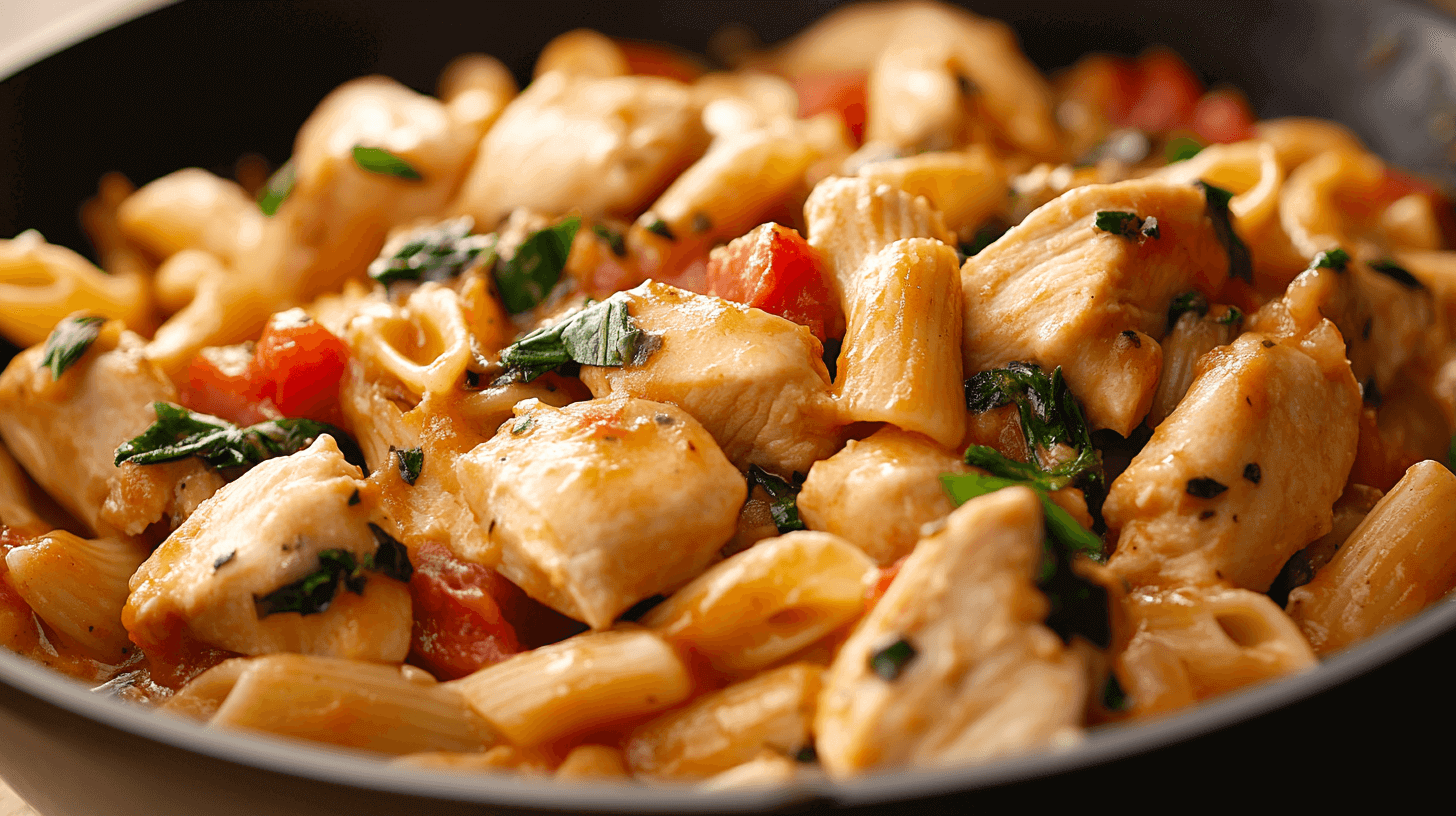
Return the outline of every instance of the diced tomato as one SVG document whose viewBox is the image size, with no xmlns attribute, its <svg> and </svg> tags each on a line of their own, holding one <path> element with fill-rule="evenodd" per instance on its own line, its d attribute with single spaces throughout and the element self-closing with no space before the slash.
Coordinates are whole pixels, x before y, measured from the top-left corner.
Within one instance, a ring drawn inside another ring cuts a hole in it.
<svg viewBox="0 0 1456 816">
<path fill-rule="evenodd" d="M 343 342 L 321 325 L 309 319 L 302 320 L 289 316 L 302 314 L 288 311 L 270 320 L 255 348 L 257 375 L 261 378 L 264 395 L 271 399 L 283 416 L 336 422 L 339 383 L 347 366 L 349 353 Z"/>
<path fill-rule="evenodd" d="M 190 362 L 187 381 L 181 389 L 180 402 L 187 408 L 246 426 L 278 417 L 307 418 L 339 425 L 342 418 L 338 403 L 338 385 L 348 362 L 348 349 L 337 337 L 296 310 L 275 315 L 250 353 L 246 346 L 206 348 Z"/>
<path fill-rule="evenodd" d="M 725 246 L 712 251 L 707 270 L 707 287 L 708 293 L 784 317 L 809 328 L 820 341 L 839 334 L 842 320 L 827 283 L 824 266 L 817 253 L 795 230 L 773 223 L 760 226 Z"/>
<path fill-rule="evenodd" d="M 1191 128 L 1204 141 L 1214 143 L 1226 143 L 1256 138 L 1255 120 L 1246 100 L 1239 92 L 1229 89 L 1220 89 L 1209 92 L 1199 99 L 1192 114 Z"/>
<path fill-rule="evenodd" d="M 867 75 L 864 71 L 832 71 L 808 74 L 797 77 L 793 80 L 793 86 L 799 100 L 798 114 L 802 119 L 827 111 L 839 113 L 857 144 L 862 143 L 866 117 Z"/>
<path fill-rule="evenodd" d="M 898 574 L 908 556 L 903 556 L 887 567 L 880 569 L 875 580 L 866 587 L 865 598 L 866 612 L 872 610 L 886 592 Z"/>
<path fill-rule="evenodd" d="M 1197 103 L 1203 92 L 1202 83 L 1177 54 L 1167 48 L 1154 48 L 1144 53 L 1138 60 L 1139 90 L 1129 109 L 1125 124 L 1150 133 L 1162 133 L 1184 126 L 1191 121 Z"/>
<path fill-rule="evenodd" d="M 614 41 L 625 57 L 631 74 L 665 77 L 687 83 L 694 83 L 704 72 L 703 67 L 691 56 L 670 46 L 658 43 L 619 39 Z"/>
<path fill-rule="evenodd" d="M 427 542 L 410 554 L 415 568 L 410 584 L 415 619 L 411 647 L 411 660 L 441 678 L 454 679 L 498 662 L 522 650 L 557 641 L 581 631 L 582 626 L 529 598 L 522 590 L 490 568 L 460 560 L 442 545 Z"/>
</svg>

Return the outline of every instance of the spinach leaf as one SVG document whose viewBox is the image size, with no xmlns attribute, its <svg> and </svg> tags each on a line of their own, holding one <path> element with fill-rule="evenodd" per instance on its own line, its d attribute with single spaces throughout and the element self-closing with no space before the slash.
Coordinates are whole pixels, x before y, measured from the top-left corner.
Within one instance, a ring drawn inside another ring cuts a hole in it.
<svg viewBox="0 0 1456 816">
<path fill-rule="evenodd" d="M 770 499 L 770 514 L 780 534 L 806 529 L 799 515 L 796 500 L 805 478 L 802 474 L 795 472 L 791 483 L 765 471 L 757 465 L 751 465 L 747 477 L 750 493 L 755 486 L 763 489 Z"/>
<path fill-rule="evenodd" d="M 1005 368 L 979 372 L 966 382 L 967 407 L 972 411 L 983 412 L 1010 403 L 1017 405 L 1023 435 L 1033 455 L 1031 464 L 1016 462 L 985 446 L 971 446 L 966 453 L 967 462 L 1005 477 L 1032 480 L 1048 491 L 1074 485 L 1100 497 L 1104 482 L 1100 456 L 1092 442 L 1090 431 L 1080 406 L 1066 384 L 1059 367 L 1048 377 L 1037 365 L 1014 361 Z M 1047 455 L 1057 444 L 1068 445 L 1076 453 L 1072 458 L 1050 466 L 1043 464 Z"/>
<path fill-rule="evenodd" d="M 1228 273 L 1230 277 L 1241 279 L 1248 283 L 1253 284 L 1252 261 L 1250 253 L 1247 247 L 1234 230 L 1229 209 L 1232 194 L 1228 191 L 1202 181 L 1197 181 L 1193 183 L 1204 192 L 1206 201 L 1206 211 L 1216 236 L 1225 249 L 1229 259 Z"/>
<path fill-rule="evenodd" d="M 296 166 L 291 159 L 277 169 L 268 179 L 258 194 L 258 204 L 261 211 L 267 216 L 273 216 L 281 205 L 291 193 L 296 182 Z"/>
<path fill-rule="evenodd" d="M 122 444 L 115 453 L 114 464 L 118 466 L 129 461 L 141 465 L 158 464 L 195 456 L 218 468 L 250 466 L 269 458 L 291 454 L 308 446 L 319 436 L 327 433 L 335 439 L 346 459 L 362 468 L 363 458 L 356 443 L 345 432 L 332 425 L 307 419 L 277 419 L 242 428 L 217 417 L 192 412 L 178 406 L 159 402 L 152 405 L 158 419 L 138 436 Z"/>
<path fill-rule="evenodd" d="M 97 338 L 105 321 L 105 317 L 89 316 L 65 318 L 58 323 L 47 337 L 42 358 L 40 363 L 41 367 L 50 369 L 53 380 L 59 380 L 63 373 L 80 360 Z"/>
<path fill-rule="evenodd" d="M 329 608 L 342 582 L 347 589 L 361 595 L 366 581 L 362 567 L 350 551 L 342 549 L 330 549 L 319 552 L 319 569 L 299 580 L 285 585 L 265 595 L 253 597 L 258 618 L 278 613 L 296 612 L 302 615 L 321 613 Z"/>
<path fill-rule="evenodd" d="M 398 469 L 401 477 L 407 484 L 413 486 L 421 475 L 424 463 L 424 451 L 419 447 L 405 449 L 393 449 L 397 462 Z"/>
<path fill-rule="evenodd" d="M 573 216 L 551 227 L 531 233 L 510 259 L 501 258 L 495 266 L 495 279 L 504 304 L 510 313 L 519 313 L 529 310 L 541 302 L 558 282 L 566 264 L 572 244 L 581 222 L 579 217 Z"/>
<path fill-rule="evenodd" d="M 422 180 L 422 176 L 413 166 L 398 156 L 385 149 L 356 144 L 352 149 L 352 156 L 355 164 L 364 170 L 376 174 L 385 175 L 407 180 Z"/>
<path fill-rule="evenodd" d="M 641 343 L 644 335 L 631 319 L 625 294 L 618 293 L 605 300 L 595 303 L 554 325 L 533 331 L 501 351 L 499 361 L 509 371 L 496 382 L 516 380 L 529 382 L 544 373 L 569 363 L 600 366 L 620 366 L 636 361 L 636 354 L 647 346 Z"/>
<path fill-rule="evenodd" d="M 368 271 L 370 277 L 385 285 L 404 280 L 440 282 L 459 275 L 473 266 L 494 264 L 495 235 L 470 235 L 474 220 L 468 216 L 462 216 L 411 233 L 405 243 L 389 255 L 382 255 L 370 264 Z"/>
<path fill-rule="evenodd" d="M 1166 164 L 1172 164 L 1192 158 L 1202 151 L 1204 147 L 1198 140 L 1184 136 L 1171 138 L 1167 143 L 1165 149 Z"/>
</svg>

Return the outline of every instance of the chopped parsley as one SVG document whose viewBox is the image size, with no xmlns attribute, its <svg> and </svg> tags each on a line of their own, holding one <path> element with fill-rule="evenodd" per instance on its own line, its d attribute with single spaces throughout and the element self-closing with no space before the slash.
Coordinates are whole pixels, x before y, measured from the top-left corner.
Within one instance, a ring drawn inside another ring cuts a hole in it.
<svg viewBox="0 0 1456 816">
<path fill-rule="evenodd" d="M 534 426 L 535 422 L 534 417 L 528 416 L 521 419 L 511 427 L 511 433 L 514 435 L 519 435 L 524 433 Z"/>
<path fill-rule="evenodd" d="M 940 476 L 944 489 L 957 506 L 971 499 L 1011 486 L 1021 485 L 1029 487 L 1036 492 L 1042 506 L 1047 534 L 1043 542 L 1043 558 L 1036 577 L 1037 585 L 1047 597 L 1051 608 L 1045 624 L 1067 641 L 1073 634 L 1079 634 L 1104 647 L 1111 643 L 1106 590 L 1079 575 L 1073 568 L 1075 558 L 1081 555 L 1101 564 L 1106 558 L 1102 539 L 1085 528 L 1066 511 L 1051 500 L 1046 491 L 1031 483 L 1008 478 L 971 473 L 959 474 L 947 473 Z"/>
<path fill-rule="evenodd" d="M 1161 236 L 1156 217 L 1144 219 L 1134 213 L 1121 211 L 1098 211 L 1095 215 L 1094 225 L 1096 229 L 1123 237 L 1141 240 L 1148 238 L 1156 239 Z"/>
<path fill-rule="evenodd" d="M 1028 481 L 1048 492 L 1075 485 L 1099 496 L 1104 486 L 1100 455 L 1092 444 L 1090 431 L 1080 407 L 1066 383 L 1058 366 L 1049 377 L 1035 364 L 1014 361 L 1005 368 L 979 372 L 966 382 L 967 408 L 979 413 L 1010 403 L 1016 403 L 1024 438 L 1033 455 L 1031 463 L 1017 462 L 986 446 L 972 445 L 965 453 L 966 462 L 1001 476 Z M 1043 462 L 1056 445 L 1065 445 L 1073 449 L 1075 455 L 1065 461 L 1048 466 Z"/>
<path fill-rule="evenodd" d="M 498 259 L 495 269 L 495 280 L 505 306 L 513 314 L 524 312 L 541 303 L 559 280 L 568 260 L 571 247 L 581 222 L 580 217 L 572 216 L 550 227 L 534 232 L 524 240 L 512 257 Z"/>
<path fill-rule="evenodd" d="M 618 257 L 624 257 L 628 254 L 623 234 L 597 223 L 593 228 L 593 233 L 606 242 L 614 255 Z"/>
<path fill-rule="evenodd" d="M 424 462 L 424 453 L 422 448 L 416 447 L 407 449 L 393 449 L 401 478 L 408 484 L 413 486 L 421 475 Z"/>
<path fill-rule="evenodd" d="M 1349 254 L 1341 248 L 1336 248 L 1320 252 L 1315 255 L 1308 269 L 1328 268 L 1341 273 L 1346 271 L 1350 258 Z"/>
<path fill-rule="evenodd" d="M 647 231 L 660 236 L 670 241 L 676 241 L 675 236 L 665 221 L 659 217 L 654 216 L 643 226 Z"/>
<path fill-rule="evenodd" d="M 806 529 L 799 515 L 796 500 L 805 478 L 802 474 L 794 472 L 791 483 L 765 471 L 757 465 L 751 465 L 747 477 L 750 495 L 754 487 L 761 487 L 769 497 L 770 514 L 780 534 Z"/>
<path fill-rule="evenodd" d="M 1187 312 L 1193 312 L 1200 318 L 1207 314 L 1209 307 L 1208 299 L 1200 292 L 1196 290 L 1191 290 L 1174 297 L 1169 306 L 1168 319 L 1168 325 L 1170 329 L 1174 326 L 1182 315 Z"/>
<path fill-rule="evenodd" d="M 191 412 L 184 408 L 158 401 L 152 405 L 158 419 L 138 436 L 119 446 L 115 453 L 114 464 L 118 466 L 128 461 L 140 465 L 158 464 L 196 456 L 216 468 L 248 467 L 270 458 L 292 454 L 307 447 L 321 435 L 329 434 L 349 462 L 365 469 L 362 453 L 349 435 L 335 426 L 303 418 L 270 420 L 243 428 L 213 416 Z"/>
<path fill-rule="evenodd" d="M 42 358 L 40 364 L 42 368 L 49 368 L 54 380 L 59 380 L 63 373 L 79 361 L 98 337 L 105 321 L 105 317 L 89 316 L 65 318 L 58 323 L 47 337 Z"/>
<path fill-rule="evenodd" d="M 296 166 L 291 159 L 277 169 L 267 180 L 264 185 L 259 191 L 257 200 L 260 210 L 267 216 L 273 216 L 281 205 L 290 195 L 296 182 Z"/>
<path fill-rule="evenodd" d="M 356 165 L 367 172 L 408 180 L 422 180 L 422 174 L 405 160 L 385 149 L 356 144 L 352 149 L 352 156 Z"/>
<path fill-rule="evenodd" d="M 916 656 L 917 652 L 907 639 L 901 638 L 890 645 L 872 654 L 868 661 L 869 668 L 878 676 L 887 681 L 894 681 L 901 675 L 907 666 Z"/>
<path fill-rule="evenodd" d="M 372 571 L 401 582 L 408 582 L 414 571 L 406 548 L 371 522 L 370 528 L 378 546 L 374 554 L 358 558 L 346 549 L 325 549 L 318 554 L 319 568 L 305 577 L 262 596 L 253 596 L 258 618 L 278 613 L 296 612 L 303 616 L 327 611 L 336 596 L 340 585 L 349 591 L 362 596 L 367 579 L 363 572 Z"/>
<path fill-rule="evenodd" d="M 499 362 L 508 369 L 506 375 L 498 380 L 530 382 L 542 374 L 570 363 L 599 366 L 621 366 L 637 360 L 638 352 L 649 351 L 649 344 L 641 342 L 645 336 L 630 318 L 625 294 L 619 292 L 606 300 L 595 303 L 551 326 L 534 330 L 501 351 Z"/>
<path fill-rule="evenodd" d="M 1231 192 L 1199 180 L 1193 183 L 1204 192 L 1206 203 L 1206 212 L 1211 222 L 1215 235 L 1226 251 L 1229 261 L 1228 273 L 1230 277 L 1243 280 L 1248 283 L 1253 284 L 1252 259 L 1248 248 L 1234 230 L 1228 204 L 1233 197 Z"/>
<path fill-rule="evenodd" d="M 1390 278 L 1405 287 L 1415 289 L 1424 289 L 1424 285 L 1407 270 L 1399 265 L 1392 259 L 1370 261 L 1369 266 L 1374 270 Z"/>
<path fill-rule="evenodd" d="M 470 235 L 474 220 L 469 216 L 461 216 L 410 233 L 403 244 L 395 251 L 382 255 L 370 264 L 368 273 L 371 278 L 386 285 L 399 281 L 444 281 L 461 274 L 473 266 L 481 265 L 488 266 L 495 262 L 495 235 Z"/>
</svg>

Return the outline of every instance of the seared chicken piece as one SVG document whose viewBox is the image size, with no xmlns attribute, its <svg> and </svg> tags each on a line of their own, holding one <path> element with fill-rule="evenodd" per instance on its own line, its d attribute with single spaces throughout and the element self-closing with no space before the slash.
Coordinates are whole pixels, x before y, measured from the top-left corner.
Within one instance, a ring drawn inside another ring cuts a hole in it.
<svg viewBox="0 0 1456 816">
<path fill-rule="evenodd" d="M 357 468 L 346 462 L 332 438 L 324 435 L 303 452 L 262 462 L 208 500 L 145 561 L 132 578 L 123 620 L 134 642 L 145 647 L 168 643 L 181 629 L 207 645 L 251 655 L 286 652 L 400 663 L 408 653 L 412 621 L 410 595 L 407 586 L 372 569 L 363 572 L 362 595 L 338 584 L 331 603 L 323 611 L 266 613 L 259 602 L 275 592 L 322 570 L 324 551 L 344 551 L 358 563 L 371 563 L 380 544 L 368 521 L 368 507 L 354 500 L 364 483 Z"/>
<path fill-rule="evenodd" d="M 634 76 L 599 79 L 571 76 L 556 70 L 538 78 L 508 106 L 480 144 L 479 153 L 453 209 L 474 216 L 478 225 L 488 229 L 518 206 L 555 214 L 577 211 L 589 218 L 605 216 L 634 217 L 707 147 L 708 139 L 700 120 L 700 108 L 689 86 L 659 77 Z"/>
<path fill-rule="evenodd" d="M 1087 691 L 1087 671 L 1080 653 L 1066 650 L 1058 637 L 1040 623 L 1048 612 L 1047 600 L 1035 587 L 1034 576 L 1042 558 L 1043 520 L 1039 500 L 1029 488 L 1011 487 L 970 501 L 949 515 L 937 531 L 920 540 L 879 603 L 861 621 L 830 666 L 815 721 L 816 749 L 827 774 L 840 779 L 878 768 L 958 765 L 1078 740 Z"/>
<path fill-rule="evenodd" d="M 266 217 L 253 199 L 236 183 L 198 168 L 187 168 L 167 175 L 144 186 L 122 201 L 117 212 L 117 220 L 123 234 L 156 257 L 164 259 L 184 249 L 204 250 L 230 267 L 241 253 L 255 247 L 261 237 Z"/>
<path fill-rule="evenodd" d="M 117 447 L 144 431 L 155 419 L 152 402 L 176 402 L 175 386 L 143 355 L 144 340 L 111 321 L 81 359 L 54 381 L 51 370 L 41 365 L 45 346 L 37 345 L 16 356 L 0 377 L 0 435 L 16 459 L 59 504 L 98 535 L 115 531 L 102 517 L 102 506 L 118 473 L 113 461 Z"/>
<path fill-rule="evenodd" d="M 831 532 L 857 546 L 884 568 L 910 552 L 919 539 L 922 525 L 947 517 L 955 507 L 939 481 L 942 473 L 962 473 L 971 470 L 962 459 L 921 435 L 886 426 L 863 440 L 850 440 L 840 452 L 813 465 L 796 502 L 802 519 L 810 529 Z"/>
<path fill-rule="evenodd" d="M 1325 320 L 1299 345 L 1276 342 L 1253 332 L 1204 356 L 1188 393 L 1110 489 L 1102 511 L 1110 529 L 1121 532 L 1109 566 L 1136 586 L 1202 586 L 1224 583 L 1261 592 L 1267 589 L 1289 556 L 1330 529 L 1333 502 L 1340 496 L 1355 455 L 1361 399 L 1336 330 Z"/>
<path fill-rule="evenodd" d="M 962 266 L 965 372 L 969 374 L 1019 361 L 1033 362 L 1048 370 L 1061 365 L 1068 384 L 1084 406 L 1093 428 L 1109 428 L 1127 437 L 1149 410 L 1159 378 L 1162 351 L 1157 341 L 1164 335 L 1169 304 L 1175 295 L 1195 288 L 1206 293 L 1218 291 L 1227 276 L 1228 259 L 1205 212 L 1204 194 L 1194 187 L 1139 180 L 1076 188 L 1039 209 Z M 1131 212 L 1145 220 L 1156 218 L 1157 237 L 1136 231 L 1129 237 L 1095 227 L 1097 212 Z"/>
<path fill-rule="evenodd" d="M 734 533 L 737 515 L 748 491 L 744 480 L 699 423 L 678 407 L 621 396 L 571 404 L 559 410 L 529 399 L 516 407 L 517 418 L 506 423 L 496 436 L 456 461 L 462 496 L 502 555 L 497 570 L 538 600 L 599 630 L 609 628 L 617 616 L 640 600 L 675 589 L 702 571 Z"/>
<path fill-rule="evenodd" d="M 168 524 L 166 533 L 173 531 L 192 514 L 202 502 L 209 498 L 227 482 L 201 459 L 190 457 L 185 459 L 161 464 L 143 465 L 127 462 L 117 468 L 111 480 L 110 489 L 100 513 L 102 521 L 131 536 L 139 536 L 151 525 L 165 519 Z"/>
<path fill-rule="evenodd" d="M 807 328 L 762 311 L 717 298 L 695 294 L 650 281 L 627 293 L 628 310 L 637 327 L 661 343 L 643 362 L 616 367 L 582 367 L 581 378 L 595 396 L 624 395 L 675 404 L 707 428 L 730 461 L 742 469 L 755 464 L 783 476 L 808 471 L 812 463 L 831 454 L 840 444 L 837 413 L 829 394 L 829 378 L 821 358 L 822 349 Z"/>
</svg>

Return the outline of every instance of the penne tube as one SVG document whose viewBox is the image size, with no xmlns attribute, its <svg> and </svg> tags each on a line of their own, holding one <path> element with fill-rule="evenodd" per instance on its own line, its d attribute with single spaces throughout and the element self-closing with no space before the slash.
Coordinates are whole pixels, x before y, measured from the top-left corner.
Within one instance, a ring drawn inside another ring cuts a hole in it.
<svg viewBox="0 0 1456 816">
<path fill-rule="evenodd" d="M 153 327 L 147 283 L 139 274 L 108 275 L 71 250 L 47 243 L 39 233 L 30 230 L 8 240 L 0 240 L 0 333 L 19 347 L 29 347 L 44 341 L 56 323 L 68 315 L 80 311 L 118 319 L 142 332 Z"/>
<path fill-rule="evenodd" d="M 798 531 L 765 541 L 710 568 L 644 617 L 641 621 L 681 648 L 692 648 L 716 668 L 729 673 L 750 673 L 791 655 L 858 617 L 863 611 L 864 588 L 875 564 L 855 547 L 828 533 Z"/>
<path fill-rule="evenodd" d="M 1204 354 L 1216 347 L 1232 342 L 1239 333 L 1239 319 L 1225 307 L 1218 311 L 1201 316 L 1191 311 L 1183 313 L 1162 341 L 1163 365 L 1151 408 L 1147 418 L 1147 426 L 1155 428 L 1174 411 L 1192 384 L 1198 371 L 1197 364 Z"/>
<path fill-rule="evenodd" d="M 1290 592 L 1288 611 L 1318 653 L 1326 654 L 1345 647 L 1412 616 L 1456 587 L 1456 476 L 1436 462 L 1428 460 L 1412 466 L 1390 492 L 1379 501 L 1331 559 L 1309 583 Z"/>
<path fill-rule="evenodd" d="M 577 746 L 571 750 L 556 769 L 556 778 L 573 780 L 610 779 L 626 779 L 630 776 L 622 751 L 614 747 L 603 745 L 588 744 Z"/>
<path fill-rule="evenodd" d="M 974 145 L 964 151 L 934 152 L 870 163 L 860 168 L 856 174 L 876 185 L 884 184 L 913 196 L 924 197 L 942 216 L 948 229 L 961 237 L 968 237 L 998 211 L 1009 191 L 1005 170 L 988 148 L 982 145 Z"/>
<path fill-rule="evenodd" d="M 767 749 L 783 754 L 793 754 L 811 744 L 810 730 L 824 669 L 804 662 L 761 673 L 753 678 L 699 698 L 686 707 L 664 714 L 635 729 L 626 744 L 626 757 L 635 775 L 669 779 L 706 778 L 748 761 Z"/>
<path fill-rule="evenodd" d="M 734 790 L 748 788 L 781 787 L 793 781 L 800 771 L 800 767 L 797 762 L 774 752 L 766 751 L 755 758 L 733 768 L 722 772 L 703 782 L 702 787 L 704 791 Z"/>
<path fill-rule="evenodd" d="M 127 597 L 129 579 L 149 554 L 146 548 L 129 540 L 117 538 L 85 539 L 59 529 L 11 550 L 4 557 L 9 574 L 8 581 L 37 615 L 50 626 L 79 642 L 103 659 L 113 663 L 120 662 L 131 652 L 131 644 L 120 618 Z"/>
<path fill-rule="evenodd" d="M 958 346 L 962 325 L 959 267 L 956 254 L 949 246 L 929 238 L 894 242 L 866 261 L 860 272 L 862 278 L 846 300 L 847 327 L 835 385 L 839 411 L 844 422 L 886 422 L 905 430 L 920 433 L 947 447 L 956 446 L 965 434 L 965 397 L 961 350 Z"/>
<path fill-rule="evenodd" d="M 468 706 L 515 745 L 523 747 L 538 746 L 566 736 L 661 711 L 688 699 L 693 684 L 681 659 L 663 638 L 652 632 L 640 630 L 622 630 L 585 634 L 520 654 L 443 686 L 459 691 Z"/>
</svg>

